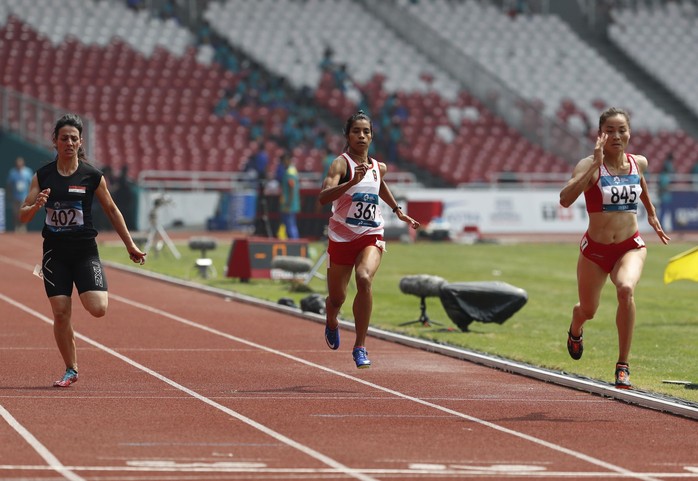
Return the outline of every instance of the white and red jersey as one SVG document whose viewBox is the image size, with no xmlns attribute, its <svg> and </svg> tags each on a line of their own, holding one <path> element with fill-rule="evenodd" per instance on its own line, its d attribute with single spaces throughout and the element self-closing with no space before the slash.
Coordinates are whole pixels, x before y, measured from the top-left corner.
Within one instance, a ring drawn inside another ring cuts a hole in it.
<svg viewBox="0 0 698 481">
<path fill-rule="evenodd" d="M 357 184 L 353 186 L 332 203 L 332 215 L 329 221 L 328 238 L 335 242 L 349 242 L 365 235 L 383 235 L 384 229 L 384 220 L 381 212 L 379 195 L 381 184 L 381 175 L 378 161 L 370 157 L 371 166 L 362 180 Z M 343 156 L 347 162 L 349 181 L 353 178 L 357 163 L 345 152 Z"/>
<path fill-rule="evenodd" d="M 584 193 L 586 201 L 586 208 L 588 213 L 601 212 L 628 212 L 637 213 L 638 205 L 642 191 L 639 169 L 633 155 L 625 154 L 630 164 L 630 170 L 628 174 L 612 175 L 603 163 L 599 168 L 599 177 L 594 185 Z"/>
</svg>

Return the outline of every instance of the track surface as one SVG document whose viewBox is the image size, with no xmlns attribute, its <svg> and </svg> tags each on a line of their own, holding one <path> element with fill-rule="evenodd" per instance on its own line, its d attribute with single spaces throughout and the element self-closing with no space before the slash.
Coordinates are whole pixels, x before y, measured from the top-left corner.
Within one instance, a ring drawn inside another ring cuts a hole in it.
<svg viewBox="0 0 698 481">
<path fill-rule="evenodd" d="M 331 352 L 324 344 L 322 325 L 306 319 L 107 268 L 110 291 L 109 313 L 103 319 L 92 319 L 73 296 L 81 381 L 64 390 L 50 386 L 64 369 L 52 336 L 50 308 L 40 280 L 31 274 L 41 252 L 39 235 L 0 235 L 0 480 L 282 480 L 605 479 L 698 479 L 698 424 L 693 420 L 647 409 L 372 338 L 367 345 L 374 367 L 357 371 L 350 357 L 352 333 L 345 330 L 341 350 Z"/>
</svg>

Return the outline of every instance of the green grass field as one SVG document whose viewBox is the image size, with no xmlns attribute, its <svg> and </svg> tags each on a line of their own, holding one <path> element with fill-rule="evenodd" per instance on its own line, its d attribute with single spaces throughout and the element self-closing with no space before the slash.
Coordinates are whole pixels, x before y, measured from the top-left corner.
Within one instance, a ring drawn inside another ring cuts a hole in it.
<svg viewBox="0 0 698 481">
<path fill-rule="evenodd" d="M 432 242 L 409 244 L 391 242 L 374 283 L 374 306 L 372 326 L 466 348 L 544 367 L 611 382 L 617 354 L 617 337 L 615 323 L 616 294 L 610 281 L 605 288 L 598 314 L 585 325 L 585 352 L 581 361 L 573 361 L 566 352 L 566 332 L 570 322 L 572 306 L 576 303 L 576 264 L 578 249 L 575 243 L 476 244 L 472 245 Z M 639 389 L 668 395 L 698 403 L 698 390 L 667 384 L 661 380 L 684 380 L 698 384 L 698 366 L 692 353 L 698 336 L 697 283 L 680 281 L 667 285 L 663 284 L 663 273 L 669 258 L 695 246 L 688 243 L 673 243 L 667 246 L 651 242 L 642 280 L 636 291 L 637 319 L 630 362 L 632 383 Z M 456 330 L 444 332 L 416 324 L 404 327 L 398 325 L 419 316 L 419 298 L 401 293 L 398 286 L 403 275 L 426 274 L 441 276 L 449 282 L 502 281 L 527 290 L 528 303 L 502 325 L 472 322 L 469 332 L 461 332 L 449 319 L 437 297 L 427 299 L 427 312 L 431 319 Z M 189 250 L 185 243 L 178 247 L 184 257 L 176 261 L 166 248 L 157 255 L 152 252 L 143 268 L 171 276 L 190 280 L 276 302 L 281 297 L 292 297 L 298 305 L 307 292 L 292 292 L 288 281 L 255 279 L 245 282 L 223 277 L 230 247 L 220 242 L 218 249 L 208 252 L 218 272 L 217 278 L 202 280 L 192 267 L 199 253 Z M 131 264 L 121 244 L 100 245 L 102 259 Z M 324 281 L 316 277 L 310 284 L 313 292 L 326 293 Z M 342 313 L 343 319 L 351 319 L 351 298 Z M 311 253 L 316 259 L 324 246 L 313 243 Z"/>
</svg>

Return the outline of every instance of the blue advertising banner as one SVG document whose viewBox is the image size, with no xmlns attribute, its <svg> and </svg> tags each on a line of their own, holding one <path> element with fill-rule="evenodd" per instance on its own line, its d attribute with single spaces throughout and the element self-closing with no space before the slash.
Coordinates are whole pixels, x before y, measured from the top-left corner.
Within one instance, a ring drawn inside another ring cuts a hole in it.
<svg viewBox="0 0 698 481">
<path fill-rule="evenodd" d="M 673 231 L 698 231 L 698 192 L 690 191 L 672 191 L 670 203 L 668 211 L 671 213 L 671 225 Z"/>
</svg>

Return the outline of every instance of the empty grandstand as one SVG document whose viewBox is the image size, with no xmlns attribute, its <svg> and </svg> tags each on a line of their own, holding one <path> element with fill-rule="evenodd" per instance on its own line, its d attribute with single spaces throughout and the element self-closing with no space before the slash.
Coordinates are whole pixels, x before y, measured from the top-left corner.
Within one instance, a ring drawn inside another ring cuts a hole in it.
<svg viewBox="0 0 698 481">
<path fill-rule="evenodd" d="M 574 161 L 589 153 L 599 112 L 610 105 L 625 107 L 633 116 L 633 149 L 649 157 L 651 173 L 659 173 L 670 154 L 677 179 L 687 181 L 698 161 L 698 101 L 691 83 L 695 75 L 696 1 L 618 1 L 610 11 L 600 8 L 608 2 L 576 2 L 453 0 L 232 0 L 195 2 L 64 0 L 72 15 L 47 15 L 40 0 L 0 0 L 0 110 L 3 129 L 50 147 L 50 130 L 58 111 L 75 111 L 93 123 L 88 155 L 115 172 L 125 168 L 134 179 L 142 172 L 188 171 L 242 173 L 260 141 L 269 156 L 270 178 L 283 151 L 290 151 L 307 184 L 319 186 L 323 157 L 342 148 L 341 123 L 359 107 L 372 115 L 376 128 L 375 156 L 388 162 L 395 178 L 428 186 L 453 187 L 505 181 L 560 183 Z"/>
</svg>

